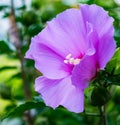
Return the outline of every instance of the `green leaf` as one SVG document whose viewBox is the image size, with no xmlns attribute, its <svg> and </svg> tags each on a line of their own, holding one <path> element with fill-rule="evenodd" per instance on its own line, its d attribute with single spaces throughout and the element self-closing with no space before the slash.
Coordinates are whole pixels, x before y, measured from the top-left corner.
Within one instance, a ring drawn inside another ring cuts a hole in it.
<svg viewBox="0 0 120 125">
<path fill-rule="evenodd" d="M 3 16 L 1 17 L 6 18 L 10 16 L 10 12 L 5 12 Z"/>
<path fill-rule="evenodd" d="M 95 3 L 96 4 L 103 7 L 108 9 L 109 8 L 113 8 L 117 6 L 114 1 L 115 0 L 108 0 L 104 1 L 100 0 L 96 0 L 94 1 Z"/>
<path fill-rule="evenodd" d="M 4 99 L 11 99 L 11 88 L 9 87 L 4 84 L 0 84 L 0 96 Z"/>
<path fill-rule="evenodd" d="M 16 69 L 18 67 L 14 66 L 2 66 L 4 67 L 0 67 L 0 71 L 9 70 Z"/>
<path fill-rule="evenodd" d="M 25 103 L 20 105 L 15 108 L 4 117 L 4 119 L 10 117 L 19 117 L 23 116 L 24 112 L 32 109 L 37 109 L 40 111 L 38 112 L 43 112 L 45 110 L 45 106 L 44 103 L 40 102 L 37 102 L 29 101 Z"/>
<path fill-rule="evenodd" d="M 120 15 L 119 11 L 120 13 L 120 8 L 118 7 L 115 8 L 110 10 L 109 12 L 110 16 L 113 16 L 114 18 L 115 19 L 120 20 Z"/>
<path fill-rule="evenodd" d="M 10 6 L 6 5 L 0 5 L 0 11 L 1 11 L 7 8 L 10 8 Z"/>
<path fill-rule="evenodd" d="M 120 125 L 120 115 L 118 115 L 116 121 L 116 125 Z"/>
<path fill-rule="evenodd" d="M 43 5 L 47 5 L 45 4 L 49 1 L 43 0 L 32 0 L 31 6 L 37 10 L 41 8 L 42 6 Z"/>
<path fill-rule="evenodd" d="M 107 78 L 107 82 L 110 84 L 115 85 L 119 85 L 120 87 L 120 75 L 111 75 L 113 76 L 108 76 Z"/>
<path fill-rule="evenodd" d="M 120 47 L 120 26 L 116 25 L 115 28 L 114 38 L 115 38 L 117 45 L 117 47 Z"/>
<path fill-rule="evenodd" d="M 115 53 L 113 57 L 109 63 L 108 63 L 106 67 L 106 71 L 110 73 L 111 74 L 115 75 L 120 74 L 120 48 L 117 48 Z"/>
<path fill-rule="evenodd" d="M 21 72 L 16 72 L 16 74 L 14 74 L 7 80 L 9 81 L 15 78 L 19 79 L 20 77 L 21 79 Z"/>
<path fill-rule="evenodd" d="M 116 105 L 120 105 L 120 98 L 119 100 L 120 96 L 120 86 L 117 86 L 114 91 L 114 95 L 113 98 L 114 102 Z"/>
<path fill-rule="evenodd" d="M 26 6 L 24 5 L 15 9 L 18 10 L 22 10 L 26 9 Z"/>
<path fill-rule="evenodd" d="M 14 48 L 11 43 L 3 40 L 1 40 L 0 43 L 0 54 L 7 53 L 11 53 L 14 49 Z"/>
<path fill-rule="evenodd" d="M 42 26 L 41 26 L 38 24 L 33 24 L 34 25 L 30 25 L 28 28 L 28 33 L 30 36 L 34 36 L 40 32 L 42 30 Z"/>
</svg>

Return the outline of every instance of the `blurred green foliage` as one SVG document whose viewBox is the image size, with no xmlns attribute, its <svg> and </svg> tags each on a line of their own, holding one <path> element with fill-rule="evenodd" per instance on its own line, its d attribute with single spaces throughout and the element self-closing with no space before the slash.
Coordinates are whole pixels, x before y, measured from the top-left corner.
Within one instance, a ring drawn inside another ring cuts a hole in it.
<svg viewBox="0 0 120 125">
<path fill-rule="evenodd" d="M 26 85 L 30 92 L 29 99 L 25 99 L 25 87 L 23 83 L 23 79 L 21 71 L 21 61 L 18 55 L 18 51 L 10 41 L 9 37 L 4 39 L 0 39 L 0 121 L 0 125 L 27 125 L 26 120 L 26 115 L 28 112 L 32 119 L 31 125 L 89 125 L 87 124 L 94 125 L 102 125 L 102 124 L 98 108 L 97 107 L 92 105 L 91 99 L 91 95 L 96 95 L 98 91 L 106 94 L 107 98 L 107 104 L 106 104 L 107 110 L 107 114 L 109 125 L 115 125 L 113 124 L 119 125 L 120 123 L 120 80 L 120 20 L 120 5 L 112 0 L 108 0 L 104 1 L 100 0 L 74 0 L 71 5 L 71 1 L 59 0 L 32 0 L 30 9 L 28 10 L 25 4 L 18 8 L 15 8 L 17 25 L 19 29 L 20 37 L 22 46 L 21 50 L 21 54 L 22 58 L 24 57 L 25 53 L 29 46 L 31 37 L 32 37 L 41 31 L 45 26 L 47 21 L 51 20 L 53 18 L 59 13 L 63 11 L 68 8 L 75 7 L 80 3 L 95 4 L 101 6 L 108 11 L 110 16 L 114 17 L 114 22 L 115 32 L 114 37 L 116 41 L 118 48 L 114 56 L 108 64 L 105 71 L 101 73 L 99 79 L 105 80 L 101 82 L 110 83 L 107 91 L 103 89 L 99 90 L 92 86 L 95 81 L 90 86 L 90 87 L 85 90 L 85 111 L 80 114 L 76 114 L 68 111 L 62 107 L 60 107 L 54 110 L 45 106 L 42 99 L 40 97 L 34 90 L 34 81 L 37 76 L 41 74 L 34 69 L 34 62 L 30 60 L 23 60 L 23 66 L 27 81 Z M 9 18 L 11 6 L 7 5 L 0 5 L 0 10 L 4 12 L 4 18 Z M 94 105 L 97 105 L 105 102 L 106 103 L 106 99 L 102 99 L 104 102 L 101 102 L 99 97 L 92 96 L 92 100 L 98 98 L 98 102 L 94 102 Z M 109 96 L 108 91 L 111 93 L 111 99 L 109 100 Z"/>
</svg>

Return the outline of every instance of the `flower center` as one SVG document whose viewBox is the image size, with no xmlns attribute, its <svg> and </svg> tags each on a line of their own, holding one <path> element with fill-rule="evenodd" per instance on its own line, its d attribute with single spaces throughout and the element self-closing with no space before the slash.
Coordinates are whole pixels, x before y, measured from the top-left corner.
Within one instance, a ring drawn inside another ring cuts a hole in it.
<svg viewBox="0 0 120 125">
<path fill-rule="evenodd" d="M 65 59 L 64 62 L 66 64 L 71 64 L 75 65 L 79 64 L 81 59 L 72 57 L 72 54 L 68 54 Z"/>
</svg>

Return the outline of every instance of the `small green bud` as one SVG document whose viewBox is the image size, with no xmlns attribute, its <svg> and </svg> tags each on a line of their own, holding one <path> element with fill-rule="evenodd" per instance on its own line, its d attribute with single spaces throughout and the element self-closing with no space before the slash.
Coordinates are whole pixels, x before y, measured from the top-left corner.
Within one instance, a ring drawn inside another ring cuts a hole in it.
<svg viewBox="0 0 120 125">
<path fill-rule="evenodd" d="M 91 97 L 91 101 L 92 105 L 97 106 L 101 106 L 108 102 L 110 98 L 111 97 L 109 92 L 106 88 L 102 87 L 95 87 L 92 92 Z"/>
<path fill-rule="evenodd" d="M 33 24 L 37 23 L 37 21 L 38 19 L 36 14 L 35 11 L 31 10 L 29 11 L 25 11 L 22 15 L 22 20 L 21 20 L 24 25 L 28 27 L 29 26 Z"/>
</svg>

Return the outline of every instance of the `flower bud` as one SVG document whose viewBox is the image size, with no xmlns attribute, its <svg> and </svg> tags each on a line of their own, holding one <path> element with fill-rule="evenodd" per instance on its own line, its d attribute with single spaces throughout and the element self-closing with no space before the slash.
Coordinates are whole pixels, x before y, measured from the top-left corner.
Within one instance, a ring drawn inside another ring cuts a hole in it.
<svg viewBox="0 0 120 125">
<path fill-rule="evenodd" d="M 110 98 L 110 94 L 108 90 L 106 88 L 102 87 L 95 87 L 93 90 L 92 94 L 91 95 L 91 101 L 92 105 L 97 106 L 101 106 L 108 102 Z"/>
</svg>

